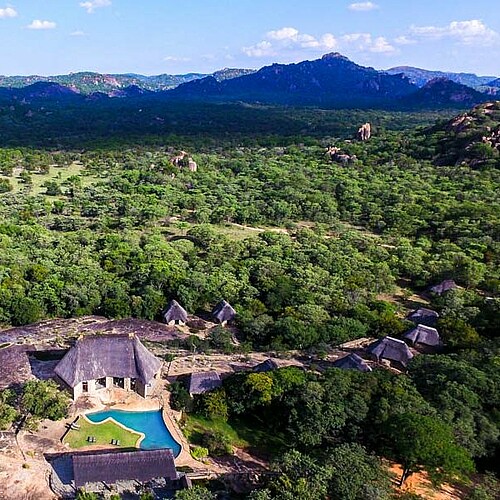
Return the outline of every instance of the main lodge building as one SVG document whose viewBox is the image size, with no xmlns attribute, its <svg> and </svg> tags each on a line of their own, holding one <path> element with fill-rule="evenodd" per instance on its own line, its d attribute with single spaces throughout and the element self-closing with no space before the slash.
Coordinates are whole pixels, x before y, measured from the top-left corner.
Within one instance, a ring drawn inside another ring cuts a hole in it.
<svg viewBox="0 0 500 500">
<path fill-rule="evenodd" d="M 56 374 L 72 391 L 74 401 L 82 395 L 95 393 L 101 390 L 116 387 L 135 392 L 144 397 L 150 396 L 160 377 L 162 361 L 150 352 L 146 348 L 135 335 L 117 334 L 119 335 L 109 334 L 105 335 L 91 335 L 80 338 L 57 365 L 55 369 Z"/>
</svg>

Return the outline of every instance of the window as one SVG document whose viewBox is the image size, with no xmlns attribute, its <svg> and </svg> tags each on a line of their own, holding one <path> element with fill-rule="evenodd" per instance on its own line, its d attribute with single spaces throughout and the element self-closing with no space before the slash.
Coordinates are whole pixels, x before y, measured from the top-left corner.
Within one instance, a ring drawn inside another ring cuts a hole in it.
<svg viewBox="0 0 500 500">
<path fill-rule="evenodd" d="M 82 384 L 82 390 L 85 394 L 86 393 L 88 392 L 88 382 L 86 381 L 85 380 Z"/>
</svg>

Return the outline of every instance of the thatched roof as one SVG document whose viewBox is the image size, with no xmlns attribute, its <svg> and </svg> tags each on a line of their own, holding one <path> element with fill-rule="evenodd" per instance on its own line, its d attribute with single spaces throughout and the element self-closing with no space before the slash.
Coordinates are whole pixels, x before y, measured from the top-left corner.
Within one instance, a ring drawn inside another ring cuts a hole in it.
<svg viewBox="0 0 500 500">
<path fill-rule="evenodd" d="M 416 327 L 403 334 L 403 338 L 409 341 L 413 345 L 418 344 L 422 344 L 430 346 L 440 346 L 440 337 L 438 332 L 435 328 L 420 324 L 419 323 Z"/>
<path fill-rule="evenodd" d="M 423 324 L 429 326 L 434 326 L 439 318 L 439 314 L 435 311 L 425 308 L 420 308 L 408 314 L 407 319 L 415 323 L 419 324 Z"/>
<path fill-rule="evenodd" d="M 221 323 L 233 320 L 236 315 L 236 311 L 234 309 L 226 300 L 223 300 L 217 304 L 211 314 Z"/>
<path fill-rule="evenodd" d="M 378 340 L 367 347 L 367 351 L 374 356 L 380 361 L 380 359 L 385 359 L 398 362 L 402 365 L 406 367 L 409 361 L 413 358 L 413 354 L 404 341 L 387 336 Z"/>
<path fill-rule="evenodd" d="M 190 394 L 202 394 L 213 390 L 221 386 L 222 383 L 218 373 L 213 371 L 203 372 L 192 373 L 189 378 L 189 385 L 188 390 Z"/>
<path fill-rule="evenodd" d="M 167 308 L 163 314 L 163 318 L 166 324 L 172 321 L 180 321 L 186 323 L 188 315 L 186 311 L 176 300 L 172 300 L 167 307 Z"/>
<path fill-rule="evenodd" d="M 456 288 L 458 287 L 454 280 L 444 280 L 444 281 L 429 288 L 429 291 L 437 295 L 441 295 L 446 292 Z"/>
<path fill-rule="evenodd" d="M 343 369 L 350 369 L 357 370 L 363 372 L 367 372 L 372 371 L 372 368 L 358 355 L 354 353 L 349 354 L 349 355 L 339 359 L 332 364 L 336 367 Z"/>
<path fill-rule="evenodd" d="M 91 335 L 78 340 L 55 368 L 55 373 L 71 387 L 75 387 L 79 382 L 98 379 L 107 376 L 125 378 L 135 378 L 140 380 L 145 384 L 149 383 L 161 367 L 162 361 L 149 352 L 135 335 Z"/>
<path fill-rule="evenodd" d="M 123 480 L 148 481 L 152 479 L 161 477 L 173 480 L 177 479 L 177 473 L 175 467 L 173 454 L 170 449 L 158 449 L 156 450 L 140 450 L 129 452 L 98 452 L 72 456 L 75 485 L 78 489 L 88 483 L 104 482 L 110 484 Z"/>
<path fill-rule="evenodd" d="M 253 371 L 256 372 L 265 372 L 272 371 L 278 369 L 278 365 L 275 361 L 270 358 L 268 358 L 268 359 L 259 364 L 258 364 L 253 367 Z"/>
</svg>

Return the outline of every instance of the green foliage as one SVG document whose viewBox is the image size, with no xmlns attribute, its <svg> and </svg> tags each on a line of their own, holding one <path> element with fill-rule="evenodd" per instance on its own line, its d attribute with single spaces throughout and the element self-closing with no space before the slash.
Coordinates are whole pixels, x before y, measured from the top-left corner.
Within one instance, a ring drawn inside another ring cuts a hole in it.
<svg viewBox="0 0 500 500">
<path fill-rule="evenodd" d="M 357 444 L 345 444 L 331 450 L 328 456 L 328 464 L 331 471 L 331 477 L 329 483 L 329 492 L 331 500 L 359 500 L 367 498 L 387 498 L 390 484 L 386 472 L 377 457 L 368 453 L 363 447 Z"/>
<path fill-rule="evenodd" d="M 98 494 L 96 493 L 91 492 L 87 492 L 83 489 L 79 489 L 76 494 L 75 500 L 99 500 L 100 498 Z"/>
<path fill-rule="evenodd" d="M 60 420 L 66 416 L 69 403 L 68 395 L 60 389 L 54 381 L 43 381 L 37 380 L 35 381 L 29 381 L 24 385 L 21 400 L 21 412 L 25 415 L 35 419 L 41 419 Z"/>
<path fill-rule="evenodd" d="M 434 417 L 429 417 L 412 413 L 406 413 L 392 417 L 389 421 L 386 432 L 386 443 L 388 451 L 393 454 L 394 458 L 402 463 L 404 468 L 401 485 L 411 473 L 423 469 L 435 474 L 437 469 L 442 474 L 449 475 L 472 472 L 474 468 L 473 462 L 466 451 L 455 443 L 451 427 L 445 424 Z"/>
<path fill-rule="evenodd" d="M 17 411 L 14 406 L 15 404 L 15 393 L 9 389 L 5 389 L 0 391 L 0 430 L 4 430 L 10 427 L 11 424 L 17 419 L 19 415 Z"/>
<path fill-rule="evenodd" d="M 228 408 L 226 398 L 225 390 L 217 389 L 219 390 L 212 391 L 205 394 L 200 397 L 198 407 L 199 405 L 198 412 L 202 415 L 210 419 L 218 418 L 227 421 L 228 415 Z"/>
<path fill-rule="evenodd" d="M 194 459 L 199 460 L 201 460 L 209 456 L 209 450 L 206 448 L 198 446 L 195 446 L 191 451 L 191 455 Z"/>
<path fill-rule="evenodd" d="M 170 395 L 170 404 L 174 410 L 178 411 L 185 410 L 190 407 L 192 403 L 192 399 L 188 391 L 183 383 L 179 382 L 175 382 L 169 385 Z"/>
<path fill-rule="evenodd" d="M 0 178 L 0 195 L 1 193 L 5 193 L 11 191 L 12 191 L 13 188 L 12 185 L 8 179 Z"/>
<path fill-rule="evenodd" d="M 202 437 L 202 445 L 207 448 L 210 455 L 215 457 L 225 455 L 232 454 L 232 448 L 231 441 L 227 435 L 223 432 L 218 430 L 213 430 L 205 433 Z"/>
<path fill-rule="evenodd" d="M 194 486 L 193 488 L 189 489 L 180 490 L 175 493 L 175 500 L 216 500 L 215 495 L 211 493 L 208 489 L 202 486 Z"/>
</svg>

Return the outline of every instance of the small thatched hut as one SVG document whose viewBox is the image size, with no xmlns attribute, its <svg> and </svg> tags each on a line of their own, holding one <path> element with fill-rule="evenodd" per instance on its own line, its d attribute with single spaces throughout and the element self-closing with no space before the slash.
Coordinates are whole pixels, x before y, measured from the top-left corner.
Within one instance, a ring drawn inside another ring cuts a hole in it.
<svg viewBox="0 0 500 500">
<path fill-rule="evenodd" d="M 228 322 L 232 321 L 236 317 L 236 312 L 232 306 L 225 300 L 220 301 L 215 307 L 212 312 L 213 317 L 222 325 L 224 325 Z"/>
<path fill-rule="evenodd" d="M 184 325 L 187 321 L 188 315 L 186 311 L 176 300 L 172 300 L 168 305 L 163 315 L 164 322 L 169 325 Z"/>
<path fill-rule="evenodd" d="M 135 335 L 109 334 L 107 335 L 90 335 L 79 339 L 58 364 L 55 369 L 55 373 L 65 384 L 71 388 L 75 401 L 81 394 L 91 394 L 102 389 L 109 389 L 116 387 L 135 392 L 144 397 L 150 396 L 159 378 L 162 361 L 150 352 L 146 348 Z"/>
<path fill-rule="evenodd" d="M 349 354 L 349 355 L 339 359 L 334 362 L 333 365 L 334 366 L 341 369 L 353 370 L 357 370 L 363 372 L 369 372 L 373 369 L 368 365 L 366 361 L 358 355 L 354 353 Z"/>
<path fill-rule="evenodd" d="M 218 373 L 214 371 L 210 371 L 208 372 L 198 372 L 190 374 L 188 384 L 188 392 L 192 395 L 198 394 L 202 394 L 219 388 L 223 384 Z"/>
<path fill-rule="evenodd" d="M 410 330 L 403 334 L 403 338 L 413 346 L 420 345 L 428 346 L 433 347 L 439 347 L 441 343 L 439 333 L 435 328 L 420 324 L 419 323 L 416 327 Z"/>
<path fill-rule="evenodd" d="M 75 486 L 80 489 L 89 483 L 96 483 L 103 482 L 107 484 L 113 484 L 119 481 L 128 480 L 134 480 L 143 482 L 158 478 L 164 478 L 171 481 L 178 479 L 178 475 L 175 467 L 172 449 L 158 449 L 156 450 L 140 450 L 128 452 L 104 452 L 100 451 L 77 455 L 72 457 Z"/>
<path fill-rule="evenodd" d="M 413 357 L 413 354 L 404 341 L 387 336 L 378 340 L 367 347 L 367 352 L 374 357 L 376 361 L 387 360 L 399 364 L 405 368 Z"/>
<path fill-rule="evenodd" d="M 435 311 L 425 308 L 420 308 L 413 311 L 407 316 L 407 319 L 417 324 L 421 324 L 433 327 L 437 322 L 439 318 L 439 314 Z"/>
</svg>

